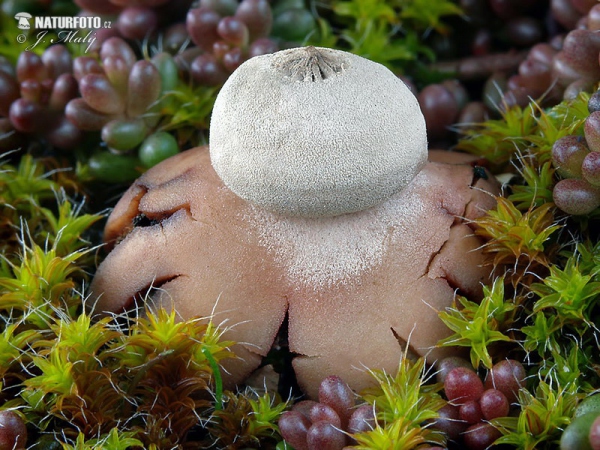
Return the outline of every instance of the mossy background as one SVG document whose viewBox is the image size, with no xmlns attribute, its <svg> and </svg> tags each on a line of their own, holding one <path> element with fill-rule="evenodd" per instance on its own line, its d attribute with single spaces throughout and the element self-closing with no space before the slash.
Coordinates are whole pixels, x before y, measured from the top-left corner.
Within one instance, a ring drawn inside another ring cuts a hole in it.
<svg viewBox="0 0 600 450">
<path fill-rule="evenodd" d="M 211 448 L 286 448 L 277 428 L 277 419 L 294 401 L 276 392 L 240 387 L 239 392 L 223 391 L 218 369 L 221 360 L 234 357 L 217 327 L 194 320 L 181 322 L 172 314 L 156 310 L 145 316 L 90 317 L 86 312 L 87 286 L 103 254 L 101 233 L 103 222 L 120 194 L 145 169 L 135 155 L 113 155 L 105 151 L 99 133 L 89 132 L 78 147 L 68 152 L 51 147 L 42 135 L 29 134 L 19 147 L 4 149 L 0 165 L 0 409 L 17 411 L 29 429 L 28 447 L 44 449 Z M 565 214 L 553 204 L 552 190 L 560 178 L 551 162 L 553 142 L 566 135 L 583 135 L 590 93 L 584 93 L 546 109 L 533 99 L 526 107 L 510 106 L 489 120 L 456 135 L 453 149 L 479 155 L 492 172 L 506 182 L 496 207 L 474 223 L 476 233 L 488 240 L 483 250 L 492 256 L 494 276 L 480 304 L 457 295 L 454 305 L 439 315 L 454 334 L 439 345 L 467 347 L 473 367 L 483 375 L 497 362 L 508 357 L 522 362 L 530 375 L 511 416 L 491 421 L 503 433 L 497 443 L 520 449 L 556 449 L 563 430 L 571 422 L 578 402 L 600 389 L 600 339 L 598 326 L 600 278 L 599 210 L 578 217 Z M 431 48 L 435 36 L 449 36 L 462 10 L 450 0 L 333 0 L 321 5 L 303 4 L 315 20 L 306 36 L 296 37 L 296 43 L 341 48 L 385 64 L 399 74 L 410 75 L 419 87 L 449 76 L 429 68 L 439 55 Z M 375 388 L 360 394 L 360 400 L 374 405 L 379 423 L 372 431 L 355 436 L 356 448 L 410 449 L 445 443 L 446 437 L 427 425 L 445 403 L 441 387 L 423 360 L 400 360 L 396 375 L 373 371 Z M 218 87 L 197 86 L 177 77 L 163 93 L 155 131 L 172 133 L 182 150 L 205 142 L 210 113 Z M 12 13 L 21 9 L 45 15 L 75 15 L 79 8 L 70 1 L 2 3 L 0 54 L 13 66 L 22 50 L 15 44 L 16 26 Z M 138 58 L 155 58 L 157 42 L 136 42 Z M 286 357 L 272 353 L 276 368 Z M 69 46 L 74 56 L 81 54 L 81 47 Z"/>
</svg>

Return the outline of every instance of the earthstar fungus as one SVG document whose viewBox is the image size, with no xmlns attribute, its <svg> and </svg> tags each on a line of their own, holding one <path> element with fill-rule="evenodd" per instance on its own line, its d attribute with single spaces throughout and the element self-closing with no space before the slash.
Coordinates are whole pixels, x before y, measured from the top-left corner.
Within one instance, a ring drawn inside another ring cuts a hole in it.
<svg viewBox="0 0 600 450">
<path fill-rule="evenodd" d="M 436 313 L 450 305 L 456 290 L 475 300 L 481 293 L 481 284 L 490 276 L 479 238 L 474 235 L 468 222 L 495 205 L 496 182 L 477 175 L 465 156 L 444 152 L 427 152 L 424 124 L 416 101 L 400 81 L 385 80 L 387 91 L 380 91 L 382 81 L 358 102 L 335 103 L 348 87 L 338 88 L 336 77 L 356 77 L 355 71 L 370 79 L 388 75 L 386 68 L 340 51 L 307 48 L 290 50 L 249 60 L 234 73 L 219 95 L 211 125 L 211 149 L 201 147 L 183 152 L 150 169 L 134 183 L 117 204 L 106 225 L 105 238 L 112 250 L 98 269 L 91 288 L 97 298 L 96 311 L 109 312 L 126 310 L 152 286 L 148 303 L 176 309 L 182 318 L 208 317 L 229 327 L 224 336 L 239 343 L 233 348 L 240 358 L 225 363 L 229 383 L 242 383 L 266 355 L 287 315 L 289 348 L 295 355 L 293 363 L 300 386 L 313 398 L 323 377 L 334 374 L 344 377 L 353 389 L 361 389 L 372 382 L 364 367 L 394 370 L 405 351 L 428 356 L 430 362 L 448 354 L 448 349 L 434 348 L 439 339 L 450 335 Z M 392 113 L 387 96 L 402 104 L 403 112 Z M 277 84 L 256 84 L 266 77 L 284 78 Z M 317 98 L 320 108 L 303 107 L 303 101 Z M 250 127 L 256 137 L 250 138 L 243 127 Z M 382 104 L 385 113 L 373 111 Z"/>
</svg>

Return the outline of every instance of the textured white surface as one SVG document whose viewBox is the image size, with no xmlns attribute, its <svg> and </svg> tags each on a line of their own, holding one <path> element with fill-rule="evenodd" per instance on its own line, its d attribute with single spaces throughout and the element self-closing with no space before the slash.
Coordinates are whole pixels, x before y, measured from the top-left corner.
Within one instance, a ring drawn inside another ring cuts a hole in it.
<svg viewBox="0 0 600 450">
<path fill-rule="evenodd" d="M 352 54 L 335 50 L 298 48 L 253 58 L 244 63 L 232 74 L 219 93 L 213 110 L 210 129 L 211 162 L 224 183 L 239 196 L 269 210 L 287 215 L 309 217 L 333 216 L 362 210 L 377 204 L 404 188 L 427 161 L 427 141 L 424 119 L 416 99 L 403 82 L 384 66 Z"/>
<path fill-rule="evenodd" d="M 364 273 L 377 268 L 382 262 L 383 257 L 390 251 L 389 246 L 401 246 L 408 254 L 418 254 L 418 246 L 413 237 L 400 242 L 405 234 L 411 235 L 411 230 L 418 229 L 420 221 L 435 214 L 436 205 L 421 199 L 419 188 L 432 187 L 417 176 L 402 194 L 396 195 L 376 206 L 363 211 L 336 217 L 326 217 L 318 219 L 295 217 L 284 217 L 269 213 L 261 208 L 254 208 L 252 216 L 245 217 L 258 231 L 261 244 L 273 254 L 278 264 L 285 268 L 289 279 L 293 283 L 315 291 L 331 288 L 340 284 L 351 284 L 358 281 Z"/>
</svg>

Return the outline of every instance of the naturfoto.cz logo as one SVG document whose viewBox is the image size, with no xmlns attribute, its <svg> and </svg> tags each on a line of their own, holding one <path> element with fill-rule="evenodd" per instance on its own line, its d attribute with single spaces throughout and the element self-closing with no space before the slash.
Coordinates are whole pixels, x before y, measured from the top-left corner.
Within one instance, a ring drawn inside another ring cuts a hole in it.
<svg viewBox="0 0 600 450">
<path fill-rule="evenodd" d="M 33 16 L 26 12 L 20 12 L 15 15 L 15 20 L 17 20 L 17 27 L 21 30 L 30 30 L 32 27 L 32 20 L 34 29 L 41 30 L 34 37 L 35 41 L 26 47 L 25 50 L 32 50 L 40 44 L 69 43 L 86 45 L 85 53 L 87 52 L 96 39 L 96 30 L 102 28 L 111 28 L 111 21 L 103 21 L 99 16 L 76 16 L 72 17 L 66 16 Z M 27 34 L 19 34 L 16 39 L 21 44 L 27 41 Z M 58 30 L 55 35 L 49 36 L 48 29 Z"/>
</svg>

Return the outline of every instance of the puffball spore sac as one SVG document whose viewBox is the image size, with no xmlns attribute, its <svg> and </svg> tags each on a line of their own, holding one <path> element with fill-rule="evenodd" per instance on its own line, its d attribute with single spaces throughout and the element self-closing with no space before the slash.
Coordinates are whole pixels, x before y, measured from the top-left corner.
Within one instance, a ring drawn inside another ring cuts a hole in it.
<svg viewBox="0 0 600 450">
<path fill-rule="evenodd" d="M 224 184 L 240 197 L 268 210 L 288 216 L 313 217 L 327 217 L 360 211 L 381 203 L 407 186 L 427 162 L 427 139 L 424 119 L 416 99 L 403 82 L 384 66 L 353 54 L 326 48 L 302 47 L 256 57 L 245 62 L 230 76 L 217 97 L 212 116 L 209 136 L 211 163 Z"/>
</svg>

